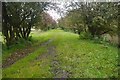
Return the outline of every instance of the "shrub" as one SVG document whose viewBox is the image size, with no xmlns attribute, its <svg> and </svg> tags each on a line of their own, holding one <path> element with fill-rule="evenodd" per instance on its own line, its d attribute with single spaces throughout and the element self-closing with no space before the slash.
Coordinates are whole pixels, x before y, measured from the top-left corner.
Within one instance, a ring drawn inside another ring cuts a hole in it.
<svg viewBox="0 0 120 80">
<path fill-rule="evenodd" d="M 92 35 L 88 32 L 81 32 L 79 36 L 80 36 L 81 39 L 92 39 Z"/>
</svg>

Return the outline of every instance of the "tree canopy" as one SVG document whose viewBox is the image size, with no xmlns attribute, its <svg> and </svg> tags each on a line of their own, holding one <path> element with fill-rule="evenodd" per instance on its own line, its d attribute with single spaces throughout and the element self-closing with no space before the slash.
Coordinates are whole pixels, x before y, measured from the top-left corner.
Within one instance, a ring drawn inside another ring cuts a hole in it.
<svg viewBox="0 0 120 80">
<path fill-rule="evenodd" d="M 49 3 L 41 2 L 42 3 L 36 2 L 21 2 L 17 3 L 11 2 L 3 2 L 2 5 L 2 13 L 3 11 L 2 20 L 3 28 L 2 32 L 5 38 L 5 40 L 8 47 L 13 42 L 14 42 L 20 39 L 21 38 L 28 39 L 32 27 L 40 21 L 37 20 L 41 20 L 38 18 L 40 18 L 40 14 L 44 11 Z"/>
<path fill-rule="evenodd" d="M 71 28 L 75 31 L 74 32 L 77 30 L 79 35 L 82 31 L 86 32 L 86 31 L 90 33 L 91 35 L 91 36 L 95 37 L 95 36 L 99 37 L 104 34 L 106 33 L 110 34 L 114 35 L 112 34 L 117 34 L 117 32 L 118 24 L 117 26 L 118 21 L 118 17 L 117 19 L 118 13 L 118 3 L 113 3 L 109 2 L 109 3 L 96 2 L 92 2 L 88 3 L 90 2 L 85 3 L 81 2 L 73 2 L 67 7 L 71 7 L 74 9 L 69 10 L 66 16 L 63 18 L 59 20 L 59 25 L 61 25 L 65 27 L 66 28 L 72 29 Z"/>
</svg>

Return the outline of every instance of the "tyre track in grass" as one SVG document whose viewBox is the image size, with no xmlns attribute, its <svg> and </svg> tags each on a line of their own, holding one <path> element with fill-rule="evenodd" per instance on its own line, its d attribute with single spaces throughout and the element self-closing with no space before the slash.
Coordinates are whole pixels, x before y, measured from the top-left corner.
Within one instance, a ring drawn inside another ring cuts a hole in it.
<svg viewBox="0 0 120 80">
<path fill-rule="evenodd" d="M 57 56 L 56 52 L 56 46 L 52 45 L 49 44 L 53 42 L 53 39 L 49 39 L 49 40 L 38 45 L 34 47 L 32 46 L 26 48 L 21 50 L 17 50 L 17 51 L 13 53 L 7 58 L 6 59 L 2 65 L 3 68 L 6 68 L 10 66 L 19 60 L 29 55 L 36 50 L 42 47 L 47 47 L 47 52 L 43 54 L 41 54 L 37 57 L 35 61 L 41 61 L 45 59 L 49 59 L 51 61 L 50 65 L 51 69 L 50 71 L 52 75 L 53 73 L 53 78 L 69 78 L 69 72 L 66 71 L 60 68 L 61 65 L 60 64 L 58 60 L 57 59 L 58 54 Z M 45 66 L 45 63 L 44 64 Z"/>
<path fill-rule="evenodd" d="M 60 64 L 58 60 L 57 61 L 57 56 L 59 55 L 55 54 L 54 55 L 54 51 L 55 47 L 52 47 L 48 48 L 50 52 L 53 52 L 52 56 L 53 54 L 53 56 L 51 64 L 52 70 L 53 75 L 54 73 L 54 77 L 52 78 L 69 78 L 69 72 L 66 71 L 62 69 Z"/>
<path fill-rule="evenodd" d="M 53 45 L 49 45 L 52 42 L 54 41 L 52 39 L 50 40 L 47 43 L 43 44 L 43 46 L 47 46 L 47 52 L 37 57 L 35 61 L 37 60 L 37 61 L 41 61 L 47 58 L 47 59 L 50 59 L 51 62 L 50 62 L 51 64 L 50 64 L 51 70 L 50 70 L 51 74 L 53 74 L 53 78 L 62 78 L 63 79 L 63 78 L 69 78 L 69 72 L 62 69 L 62 70 L 60 66 L 61 66 L 58 60 L 57 60 L 57 57 L 58 56 L 56 52 L 56 46 Z M 43 66 L 44 68 L 45 62 Z M 47 63 L 47 62 L 46 63 Z"/>
<path fill-rule="evenodd" d="M 10 66 L 19 60 L 29 55 L 33 52 L 38 49 L 44 45 L 48 44 L 49 43 L 49 39 L 48 41 L 46 41 L 42 43 L 38 44 L 40 45 L 33 46 L 29 46 L 24 49 L 18 50 L 13 53 L 7 58 L 3 61 L 2 66 L 2 68 L 6 68 Z"/>
</svg>

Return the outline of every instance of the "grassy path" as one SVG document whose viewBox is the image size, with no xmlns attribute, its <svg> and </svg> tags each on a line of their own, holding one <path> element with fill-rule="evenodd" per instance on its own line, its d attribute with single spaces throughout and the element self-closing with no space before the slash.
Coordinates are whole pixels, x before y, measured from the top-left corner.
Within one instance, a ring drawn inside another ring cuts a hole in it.
<svg viewBox="0 0 120 80">
<path fill-rule="evenodd" d="M 43 43 L 38 45 L 36 45 L 36 47 L 34 47 L 32 46 L 24 48 L 26 49 L 18 50 L 13 53 L 7 58 L 3 61 L 3 63 L 2 67 L 5 68 L 10 66 L 19 60 L 29 55 L 31 55 L 29 54 L 33 52 L 38 48 L 35 48 L 38 47 L 39 48 L 44 44 L 44 45 L 49 42 L 45 42 Z"/>
<path fill-rule="evenodd" d="M 21 77 L 24 78 L 64 78 L 88 78 L 100 78 L 117 77 L 118 72 L 117 61 L 118 59 L 117 48 L 112 46 L 107 45 L 109 46 L 106 48 L 105 49 L 103 44 L 97 44 L 92 41 L 88 40 L 81 40 L 77 34 L 74 34 L 69 32 L 65 32 L 61 30 L 52 30 L 47 32 L 39 34 L 39 32 L 35 32 L 31 35 L 33 35 L 33 39 L 35 39 L 41 42 L 42 42 L 41 47 L 36 47 L 35 46 L 36 50 L 32 52 L 28 55 L 23 58 L 16 61 L 15 63 L 8 67 L 4 69 L 3 70 L 3 77 L 8 77 L 8 78 L 12 77 L 17 78 Z"/>
</svg>

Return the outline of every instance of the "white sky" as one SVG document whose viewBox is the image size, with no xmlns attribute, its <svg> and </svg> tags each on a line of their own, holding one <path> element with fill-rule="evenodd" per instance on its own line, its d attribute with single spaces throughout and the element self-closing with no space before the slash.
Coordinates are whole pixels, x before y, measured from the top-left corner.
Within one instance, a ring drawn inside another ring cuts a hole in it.
<svg viewBox="0 0 120 80">
<path fill-rule="evenodd" d="M 48 15 L 49 13 L 51 17 L 56 21 L 58 21 L 56 20 L 60 18 L 60 15 L 54 10 L 51 10 L 47 11 Z"/>
<path fill-rule="evenodd" d="M 57 13 L 57 10 L 56 12 L 53 8 L 52 10 L 48 10 L 47 13 L 50 14 L 51 17 L 56 21 L 61 18 L 60 14 Z M 65 10 L 64 6 L 65 2 L 60 2 L 60 4 L 59 2 L 57 6 L 62 10 L 65 11 Z"/>
</svg>

